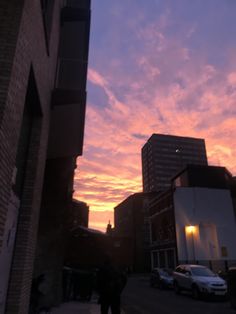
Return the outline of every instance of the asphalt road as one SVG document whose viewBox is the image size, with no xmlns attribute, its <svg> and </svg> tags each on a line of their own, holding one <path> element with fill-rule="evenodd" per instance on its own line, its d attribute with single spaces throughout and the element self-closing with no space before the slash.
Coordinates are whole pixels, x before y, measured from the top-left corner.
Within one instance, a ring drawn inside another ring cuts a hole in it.
<svg viewBox="0 0 236 314">
<path fill-rule="evenodd" d="M 176 295 L 173 290 L 160 290 L 156 288 L 151 288 L 149 285 L 149 277 L 138 276 L 136 277 L 130 277 L 122 295 L 122 307 L 126 314 L 236 314 L 236 310 L 231 309 L 229 302 L 221 300 L 193 300 L 189 293 L 185 293 L 180 295 Z"/>
</svg>

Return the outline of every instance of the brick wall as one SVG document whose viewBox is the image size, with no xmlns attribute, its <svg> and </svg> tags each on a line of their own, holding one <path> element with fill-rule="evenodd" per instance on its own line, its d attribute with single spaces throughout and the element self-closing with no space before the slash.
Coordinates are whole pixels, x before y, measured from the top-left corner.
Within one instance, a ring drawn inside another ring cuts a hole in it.
<svg viewBox="0 0 236 314">
<path fill-rule="evenodd" d="M 74 169 L 77 156 L 82 154 L 84 128 L 86 93 L 86 84 L 90 19 L 90 0 L 79 1 L 67 1 L 67 6 L 62 10 L 61 19 L 61 34 L 60 41 L 57 84 L 52 97 L 53 111 L 51 118 L 50 132 L 48 148 L 48 158 L 46 164 L 46 169 L 44 179 L 44 186 L 38 232 L 38 238 L 34 274 L 36 276 L 43 273 L 48 284 L 47 296 L 42 300 L 42 304 L 48 306 L 56 305 L 62 301 L 62 271 L 64 260 L 64 252 L 67 235 L 66 229 L 66 225 L 72 200 Z"/>
<path fill-rule="evenodd" d="M 9 83 L 17 38 L 22 8 L 22 1 L 11 1 L 3 0 L 0 4 L 0 76 L 0 162 L 0 205 L 0 249 L 2 245 L 2 240 L 7 211 L 8 203 L 10 195 L 10 191 L 9 187 L 11 182 L 11 170 L 13 167 L 14 162 L 12 157 L 11 148 L 7 139 L 14 131 L 8 123 L 5 123 L 5 129 L 3 129 L 2 125 L 8 92 Z M 12 16 L 11 14 L 14 9 L 14 13 Z"/>
<path fill-rule="evenodd" d="M 30 70 L 34 73 L 38 94 L 38 98 L 41 114 L 35 115 L 33 123 L 22 195 L 18 223 L 14 254 L 9 286 L 6 313 L 27 313 L 33 266 L 33 260 L 35 248 L 44 171 L 47 147 L 50 113 L 50 97 L 54 81 L 56 66 L 59 31 L 59 14 L 62 1 L 55 1 L 49 46 L 49 56 L 47 52 L 40 1 L 24 0 L 2 0 L 0 4 L 0 161 L 0 209 L 0 242 L 3 235 L 9 200 L 12 187 L 12 177 L 14 170 L 23 113 Z"/>
</svg>

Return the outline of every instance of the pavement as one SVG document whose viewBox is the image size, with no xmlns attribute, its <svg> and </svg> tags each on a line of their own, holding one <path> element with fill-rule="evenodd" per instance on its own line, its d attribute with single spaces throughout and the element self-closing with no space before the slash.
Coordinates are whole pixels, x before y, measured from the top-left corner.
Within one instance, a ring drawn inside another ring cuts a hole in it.
<svg viewBox="0 0 236 314">
<path fill-rule="evenodd" d="M 97 304 L 90 302 L 69 302 L 67 303 L 61 304 L 60 306 L 51 310 L 50 314 L 100 314 L 100 306 Z"/>
<path fill-rule="evenodd" d="M 51 309 L 50 314 L 100 314 L 100 306 L 97 302 L 97 297 L 95 296 L 94 298 L 93 296 L 90 302 L 87 302 L 73 301 L 61 304 L 59 307 L 54 307 L 56 308 Z M 122 310 L 121 313 L 121 314 L 125 314 Z M 44 314 L 43 312 L 40 314 Z"/>
</svg>

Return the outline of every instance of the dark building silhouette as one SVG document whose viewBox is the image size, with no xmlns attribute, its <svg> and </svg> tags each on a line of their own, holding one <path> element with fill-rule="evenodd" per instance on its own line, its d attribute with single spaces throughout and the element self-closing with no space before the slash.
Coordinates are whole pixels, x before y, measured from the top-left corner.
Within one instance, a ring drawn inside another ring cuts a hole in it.
<svg viewBox="0 0 236 314">
<path fill-rule="evenodd" d="M 162 192 L 149 203 L 150 219 L 150 233 L 151 243 L 150 247 L 151 253 L 151 262 L 152 268 L 157 267 L 166 268 L 170 268 L 174 269 L 177 263 L 177 254 L 176 239 L 175 226 L 174 209 L 173 192 L 171 188 Z"/>
<path fill-rule="evenodd" d="M 142 167 L 143 187 L 143 191 L 146 192 L 164 190 L 170 187 L 170 181 L 173 175 L 187 164 L 195 164 L 208 165 L 204 138 L 202 139 L 160 134 L 153 134 L 142 148 Z"/>
<path fill-rule="evenodd" d="M 0 161 L 0 268 L 1 272 L 0 295 L 0 313 L 28 313 L 32 276 L 45 271 L 50 272 L 54 269 L 59 270 L 62 257 L 62 253 L 57 244 L 62 237 L 67 206 L 72 201 L 73 185 L 73 177 L 77 156 L 82 154 L 86 96 L 86 84 L 90 13 L 90 0 L 73 1 L 57 0 L 59 1 L 3 0 L 0 5 Z M 36 243 L 37 243 L 37 258 L 34 266 Z M 54 282 L 59 280 L 55 272 Z M 56 284 L 55 290 L 58 295 Z"/>
<path fill-rule="evenodd" d="M 133 254 L 133 258 L 132 262 L 131 269 L 136 272 L 140 272 L 148 270 L 150 267 L 150 262 L 149 247 L 150 241 L 149 218 L 149 213 L 148 208 L 149 202 L 157 193 L 136 193 L 128 197 L 114 208 L 114 234 L 120 237 L 126 237 L 130 238 L 132 242 Z"/>
<path fill-rule="evenodd" d="M 70 235 L 68 239 L 68 245 L 66 246 L 65 261 L 65 265 L 74 268 L 82 270 L 88 270 L 95 269 L 103 265 L 104 261 L 107 257 L 107 256 L 111 256 L 114 263 L 119 267 L 124 269 L 131 265 L 133 261 L 133 249 L 132 247 L 133 243 L 129 237 L 121 237 L 114 234 L 107 234 L 97 230 L 80 226 L 70 232 Z"/>
<path fill-rule="evenodd" d="M 58 54 L 57 73 L 55 81 L 55 87 L 52 93 L 52 109 L 47 157 L 44 180 L 44 187 L 42 197 L 42 204 L 40 214 L 36 255 L 34 271 L 34 276 L 44 273 L 49 283 L 49 299 L 44 301 L 49 305 L 59 304 L 62 299 L 62 290 L 61 273 L 64 262 L 64 256 L 69 232 L 67 223 L 70 218 L 71 209 L 76 210 L 77 204 L 72 200 L 73 194 L 73 187 L 74 171 L 76 167 L 76 157 L 82 155 L 86 98 L 86 82 L 88 58 L 89 33 L 90 29 L 90 1 L 72 1 L 68 0 L 61 11 L 61 23 Z M 87 219 L 84 215 L 84 223 L 81 216 L 81 223 L 87 225 Z"/>
<path fill-rule="evenodd" d="M 114 231 L 114 227 L 113 229 L 112 226 L 110 222 L 110 219 L 107 225 L 106 232 L 106 234 L 111 235 L 112 235 Z"/>
<path fill-rule="evenodd" d="M 89 215 L 89 206 L 84 202 L 74 199 L 73 199 L 71 203 L 69 217 L 69 229 L 72 229 L 79 226 L 88 227 Z"/>
</svg>

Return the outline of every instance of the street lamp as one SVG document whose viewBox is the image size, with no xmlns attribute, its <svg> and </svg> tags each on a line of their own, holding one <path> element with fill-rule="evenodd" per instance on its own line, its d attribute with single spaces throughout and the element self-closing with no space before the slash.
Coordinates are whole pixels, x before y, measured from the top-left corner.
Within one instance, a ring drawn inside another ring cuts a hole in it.
<svg viewBox="0 0 236 314">
<path fill-rule="evenodd" d="M 196 231 L 196 226 L 190 225 L 188 226 L 186 226 L 186 233 L 188 234 L 192 234 L 193 235 Z"/>
<path fill-rule="evenodd" d="M 194 238 L 194 234 L 195 234 L 197 229 L 196 226 L 190 225 L 189 225 L 185 227 L 185 231 L 188 237 L 189 236 L 190 236 L 192 241 L 192 245 L 193 259 L 195 262 L 195 253 Z"/>
</svg>

